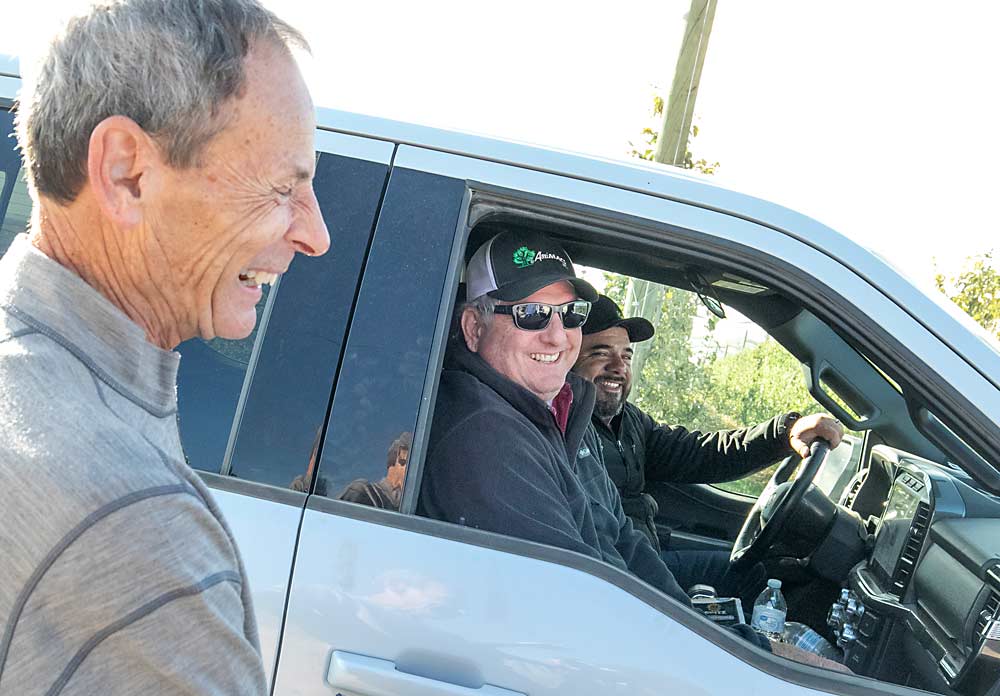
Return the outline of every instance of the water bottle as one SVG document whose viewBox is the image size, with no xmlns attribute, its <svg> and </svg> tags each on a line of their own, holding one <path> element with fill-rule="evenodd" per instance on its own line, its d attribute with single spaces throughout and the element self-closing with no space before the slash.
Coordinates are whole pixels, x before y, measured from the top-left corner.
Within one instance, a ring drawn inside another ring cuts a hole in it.
<svg viewBox="0 0 1000 696">
<path fill-rule="evenodd" d="M 837 662 L 843 662 L 843 652 L 829 642 L 818 633 L 805 624 L 792 621 L 786 621 L 781 642 L 797 647 L 806 651 Z"/>
<path fill-rule="evenodd" d="M 751 623 L 752 628 L 773 641 L 780 641 L 783 635 L 787 608 L 785 600 L 780 590 L 781 586 L 781 581 L 777 579 L 768 579 L 767 587 L 757 598 L 754 605 Z"/>
</svg>

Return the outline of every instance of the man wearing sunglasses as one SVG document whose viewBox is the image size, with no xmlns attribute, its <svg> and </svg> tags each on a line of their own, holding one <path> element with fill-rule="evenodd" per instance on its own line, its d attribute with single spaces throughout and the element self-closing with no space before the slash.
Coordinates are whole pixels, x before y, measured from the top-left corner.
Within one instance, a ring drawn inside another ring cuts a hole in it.
<svg viewBox="0 0 1000 696">
<path fill-rule="evenodd" d="M 645 536 L 625 516 L 616 491 L 599 457 L 597 436 L 590 422 L 596 392 L 593 383 L 570 373 L 580 351 L 583 327 L 597 293 L 590 284 L 576 276 L 571 260 L 562 247 L 543 235 L 508 231 L 491 238 L 472 256 L 466 271 L 467 301 L 461 309 L 459 337 L 450 345 L 440 383 L 419 504 L 422 515 L 572 550 L 627 570 L 687 605 L 688 599 Z"/>
</svg>

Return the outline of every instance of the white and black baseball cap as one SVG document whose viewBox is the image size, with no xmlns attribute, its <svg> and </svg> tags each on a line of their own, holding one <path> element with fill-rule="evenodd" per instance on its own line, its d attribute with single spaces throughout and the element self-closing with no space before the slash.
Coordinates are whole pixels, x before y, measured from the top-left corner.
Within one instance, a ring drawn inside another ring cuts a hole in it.
<svg viewBox="0 0 1000 696">
<path fill-rule="evenodd" d="M 580 299 L 592 302 L 598 299 L 598 293 L 587 281 L 577 277 L 570 257 L 560 245 L 546 236 L 537 232 L 508 230 L 497 234 L 478 249 L 468 263 L 466 275 L 467 297 L 470 301 L 485 294 L 503 301 L 518 301 L 553 283 L 565 280 L 571 283 Z"/>
</svg>

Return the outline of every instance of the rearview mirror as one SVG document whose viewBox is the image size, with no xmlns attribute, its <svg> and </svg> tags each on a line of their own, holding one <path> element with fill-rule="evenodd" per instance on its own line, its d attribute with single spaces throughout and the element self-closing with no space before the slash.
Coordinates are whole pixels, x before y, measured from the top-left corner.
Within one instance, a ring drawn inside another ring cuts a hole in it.
<svg viewBox="0 0 1000 696">
<path fill-rule="evenodd" d="M 699 271 L 689 270 L 686 275 L 687 279 L 690 284 L 692 289 L 701 301 L 712 314 L 719 318 L 726 318 L 725 309 L 716 292 L 713 286 L 706 281 Z"/>
</svg>

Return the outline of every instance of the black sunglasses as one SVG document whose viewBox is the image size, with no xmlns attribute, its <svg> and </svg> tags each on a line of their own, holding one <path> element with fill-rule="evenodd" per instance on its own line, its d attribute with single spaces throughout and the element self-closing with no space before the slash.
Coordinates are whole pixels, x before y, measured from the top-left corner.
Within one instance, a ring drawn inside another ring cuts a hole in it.
<svg viewBox="0 0 1000 696">
<path fill-rule="evenodd" d="M 591 308 L 591 302 L 582 300 L 576 300 L 560 305 L 532 302 L 521 303 L 510 305 L 497 305 L 494 309 L 495 313 L 510 315 L 516 328 L 527 331 L 537 331 L 545 329 L 548 325 L 553 315 L 553 310 L 560 314 L 564 329 L 574 329 L 583 326 L 587 319 Z"/>
</svg>

